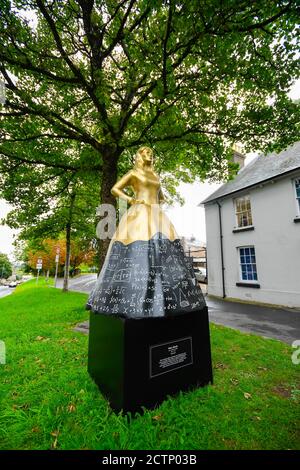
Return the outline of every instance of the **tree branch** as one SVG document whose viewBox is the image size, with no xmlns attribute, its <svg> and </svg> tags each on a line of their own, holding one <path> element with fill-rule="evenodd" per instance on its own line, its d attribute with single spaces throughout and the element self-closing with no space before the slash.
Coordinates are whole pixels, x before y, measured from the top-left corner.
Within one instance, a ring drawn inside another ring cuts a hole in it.
<svg viewBox="0 0 300 470">
<path fill-rule="evenodd" d="M 264 28 L 278 19 L 290 10 L 291 4 L 289 1 L 288 5 L 281 10 L 276 14 L 260 23 L 255 23 L 244 28 L 240 28 L 234 29 L 230 32 L 247 32 L 251 31 L 255 29 L 262 29 Z"/>
<path fill-rule="evenodd" d="M 31 114 L 39 116 L 45 119 L 46 121 L 62 130 L 68 134 L 68 138 L 88 143 L 93 146 L 97 150 L 101 149 L 98 141 L 84 131 L 60 116 L 60 115 L 44 107 L 45 106 L 34 104 L 30 96 L 29 98 L 25 92 L 18 89 L 11 79 L 3 66 L 0 66 L 0 70 L 7 81 L 7 88 L 11 89 L 18 96 L 22 99 L 25 97 L 25 101 L 27 105 L 32 106 L 32 108 L 18 104 L 13 103 L 7 100 L 5 104 L 9 105 L 12 109 L 16 109 L 21 111 L 25 114 Z M 56 118 L 61 124 L 55 121 Z"/>
<path fill-rule="evenodd" d="M 77 171 L 78 169 L 77 167 L 70 165 L 66 165 L 60 162 L 54 162 L 52 163 L 48 161 L 43 160 L 39 158 L 34 158 L 34 160 L 32 160 L 26 157 L 22 157 L 18 155 L 8 152 L 0 146 L 0 155 L 2 155 L 10 159 L 15 160 L 19 162 L 28 164 L 33 165 L 41 164 L 42 165 L 49 168 L 60 168 L 69 171 Z"/>
<path fill-rule="evenodd" d="M 78 77 L 63 77 L 56 75 L 49 71 L 40 67 L 35 66 L 29 61 L 28 57 L 24 54 L 26 58 L 27 62 L 19 61 L 10 57 L 8 57 L 0 53 L 0 60 L 8 63 L 12 65 L 18 66 L 26 70 L 36 73 L 40 74 L 54 81 L 68 84 L 73 85 L 79 84 L 81 83 Z"/>
<path fill-rule="evenodd" d="M 131 26 L 130 25 L 129 32 L 131 33 L 140 25 L 145 18 L 147 18 L 148 14 L 151 10 L 151 6 L 147 6 L 143 13 L 137 18 Z"/>
<path fill-rule="evenodd" d="M 101 145 L 92 137 L 79 128 L 63 118 L 55 112 L 43 109 L 40 105 L 36 108 L 32 109 L 30 107 L 17 104 L 7 101 L 6 103 L 13 109 L 23 111 L 24 115 L 35 115 L 40 117 L 44 119 L 55 128 L 65 132 L 66 134 L 65 138 L 81 142 L 90 144 L 94 148 L 99 151 L 101 149 Z M 63 138 L 63 135 L 60 135 L 60 138 Z M 55 121 L 56 118 L 59 122 Z"/>
<path fill-rule="evenodd" d="M 4 143 L 11 142 L 27 142 L 35 140 L 46 137 L 50 139 L 72 139 L 73 138 L 67 135 L 58 135 L 50 134 L 44 133 L 46 134 L 40 134 L 29 136 L 22 138 L 14 138 L 10 139 L 0 138 L 0 142 Z M 75 138 L 73 139 L 78 140 L 78 138 Z"/>
<path fill-rule="evenodd" d="M 125 114 L 121 120 L 120 127 L 120 134 L 122 134 L 129 119 L 139 107 L 143 101 L 144 101 L 157 85 L 157 80 L 155 80 L 155 81 L 151 83 L 147 89 L 141 94 L 139 98 L 129 111 Z"/>
<path fill-rule="evenodd" d="M 164 99 L 161 99 L 159 104 L 157 107 L 156 113 L 150 121 L 145 127 L 138 138 L 129 145 L 132 147 L 143 143 L 143 139 L 146 134 L 154 125 L 162 114 L 173 106 L 176 102 L 180 100 L 183 96 L 177 96 L 175 99 L 164 108 L 162 109 L 161 107 L 164 103 Z"/>
<path fill-rule="evenodd" d="M 73 73 L 81 82 L 87 91 L 93 102 L 96 108 L 100 114 L 108 129 L 111 135 L 114 136 L 114 130 L 108 120 L 107 112 L 104 104 L 99 101 L 95 93 L 93 88 L 90 86 L 81 72 L 70 59 L 67 53 L 63 47 L 61 39 L 59 34 L 56 28 L 55 23 L 46 8 L 42 0 L 36 0 L 38 6 L 50 29 L 62 58 L 63 58 Z"/>
<path fill-rule="evenodd" d="M 172 2 L 170 2 L 169 7 L 167 23 L 165 35 L 163 43 L 163 59 L 162 78 L 163 82 L 164 92 L 166 94 L 168 93 L 167 78 L 167 57 L 168 59 L 167 46 L 168 40 L 170 36 L 172 19 Z"/>
<path fill-rule="evenodd" d="M 126 11 L 121 21 L 121 23 L 116 34 L 108 48 L 103 52 L 102 57 L 102 61 L 111 54 L 111 53 L 115 47 L 122 38 L 124 33 L 124 27 L 126 23 L 128 17 L 136 1 L 137 0 L 130 0 L 130 2 Z"/>
</svg>

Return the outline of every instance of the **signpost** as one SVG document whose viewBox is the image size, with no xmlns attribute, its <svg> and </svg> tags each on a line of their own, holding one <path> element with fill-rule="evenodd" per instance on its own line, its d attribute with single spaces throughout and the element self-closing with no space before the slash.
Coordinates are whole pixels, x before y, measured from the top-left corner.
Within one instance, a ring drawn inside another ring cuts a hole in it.
<svg viewBox="0 0 300 470">
<path fill-rule="evenodd" d="M 43 262 L 42 258 L 38 258 L 36 266 L 37 272 L 36 284 L 37 282 L 38 284 L 39 274 L 39 273 L 42 268 L 42 262 Z"/>
<path fill-rule="evenodd" d="M 60 251 L 60 250 L 59 246 L 56 251 L 55 261 L 56 265 L 55 275 L 54 286 L 55 287 L 56 287 L 58 271 L 58 267 Z"/>
</svg>

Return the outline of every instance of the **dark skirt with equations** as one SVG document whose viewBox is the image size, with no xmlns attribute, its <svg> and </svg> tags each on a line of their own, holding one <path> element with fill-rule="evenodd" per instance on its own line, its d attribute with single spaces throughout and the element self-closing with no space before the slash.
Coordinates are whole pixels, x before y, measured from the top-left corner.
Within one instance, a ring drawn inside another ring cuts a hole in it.
<svg viewBox="0 0 300 470">
<path fill-rule="evenodd" d="M 128 244 L 124 244 L 119 241 L 113 241 L 111 245 L 101 272 L 97 280 L 96 285 L 89 298 L 87 308 L 96 313 L 121 316 L 128 318 L 137 318 L 171 316 L 201 310 L 206 304 L 201 290 L 195 277 L 192 265 L 184 253 L 183 248 L 179 239 L 172 241 L 159 233 L 149 240 L 143 241 L 138 240 Z"/>
</svg>

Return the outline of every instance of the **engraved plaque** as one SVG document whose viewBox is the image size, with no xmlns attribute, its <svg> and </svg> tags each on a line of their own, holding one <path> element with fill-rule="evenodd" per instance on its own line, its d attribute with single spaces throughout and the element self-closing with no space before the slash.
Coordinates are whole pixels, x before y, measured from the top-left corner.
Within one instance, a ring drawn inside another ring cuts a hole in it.
<svg viewBox="0 0 300 470">
<path fill-rule="evenodd" d="M 163 343 L 156 345 L 150 347 L 150 377 L 152 378 L 172 371 L 193 364 L 192 345 L 192 336 L 175 340 L 171 342 Z"/>
</svg>

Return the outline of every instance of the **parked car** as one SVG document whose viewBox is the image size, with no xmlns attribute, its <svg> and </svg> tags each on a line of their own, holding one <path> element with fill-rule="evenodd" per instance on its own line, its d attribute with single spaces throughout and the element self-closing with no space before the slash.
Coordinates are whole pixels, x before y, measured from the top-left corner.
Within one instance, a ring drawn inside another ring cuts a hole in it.
<svg viewBox="0 0 300 470">
<path fill-rule="evenodd" d="M 13 281 L 9 283 L 8 287 L 11 288 L 15 288 L 16 287 L 18 283 L 15 281 Z"/>
<path fill-rule="evenodd" d="M 194 267 L 194 270 L 196 278 L 199 281 L 197 282 L 207 283 L 207 278 L 206 269 L 202 267 Z"/>
</svg>

